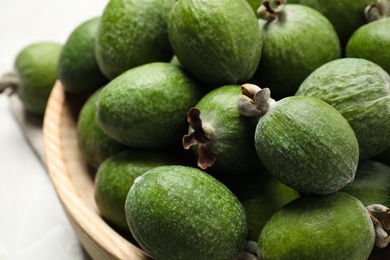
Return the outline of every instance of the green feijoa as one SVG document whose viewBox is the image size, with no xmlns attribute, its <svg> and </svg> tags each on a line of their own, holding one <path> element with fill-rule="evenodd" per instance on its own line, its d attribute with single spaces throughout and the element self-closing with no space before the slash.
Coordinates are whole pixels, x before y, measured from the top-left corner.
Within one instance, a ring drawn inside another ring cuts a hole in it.
<svg viewBox="0 0 390 260">
<path fill-rule="evenodd" d="M 73 94 L 86 94 L 94 91 L 108 82 L 107 78 L 102 74 L 97 64 L 95 56 L 95 45 L 97 30 L 100 19 L 98 16 L 85 21 L 77 26 L 68 37 L 64 45 L 59 58 L 57 69 L 58 78 L 67 92 Z"/>
<path fill-rule="evenodd" d="M 172 58 L 173 54 L 169 41 L 167 31 L 167 20 L 175 0 L 110 0 L 103 11 L 97 33 L 95 54 L 99 67 L 105 76 L 112 79 L 129 69 L 141 65 L 158 61 L 167 62 Z"/>
<path fill-rule="evenodd" d="M 388 46 L 390 46 L 390 17 L 374 21 L 358 28 L 349 39 L 346 49 L 346 56 L 348 57 L 361 58 L 369 60 L 377 64 L 383 68 L 386 72 L 390 74 L 390 53 L 388 50 Z"/>
<path fill-rule="evenodd" d="M 257 241 L 260 233 L 266 223 L 276 211 L 289 202 L 299 197 L 300 196 L 298 192 L 283 184 L 265 170 L 262 171 L 244 175 L 234 176 L 223 182 L 237 197 L 245 209 L 248 223 L 248 234 L 247 239 L 251 241 Z"/>
<path fill-rule="evenodd" d="M 14 64 L 14 71 L 13 71 L 2 76 L 0 84 L 0 93 L 7 89 L 11 89 L 11 93 L 16 92 L 24 107 L 27 112 L 34 114 L 38 116 L 43 116 L 45 111 L 47 102 L 52 89 L 57 79 L 57 75 L 56 70 L 60 53 L 62 49 L 62 44 L 50 41 L 42 41 L 32 43 L 22 48 L 16 56 Z"/>
<path fill-rule="evenodd" d="M 322 0 L 288 0 L 288 3 L 294 4 L 293 3 L 305 5 L 315 9 L 323 14 L 331 22 L 335 29 L 340 39 L 340 42 L 343 50 L 354 31 L 367 22 L 365 18 L 364 11 L 365 6 L 376 1 L 374 0 L 340 0 L 336 1 Z"/>
<path fill-rule="evenodd" d="M 186 131 L 186 114 L 189 109 L 197 103 L 201 96 L 201 92 L 196 82 L 189 77 L 181 68 L 173 64 L 161 62 L 153 62 L 130 69 L 108 83 L 103 89 L 97 100 L 97 122 L 104 132 L 117 141 L 132 147 L 149 148 L 166 146 L 180 141 L 182 136 Z"/>
<path fill-rule="evenodd" d="M 152 169 L 136 179 L 127 196 L 125 207 L 127 221 L 132 235 L 142 248 L 154 258 L 159 259 L 192 260 L 213 259 L 217 260 L 236 259 L 243 248 L 247 233 L 247 224 L 244 208 L 233 193 L 222 183 L 210 175 L 197 168 L 175 165 L 177 166 L 162 166 Z"/>
<path fill-rule="evenodd" d="M 170 14 L 168 22 L 168 35 L 174 52 L 181 64 L 196 78 L 212 86 L 218 86 L 246 81 L 250 79 L 254 73 L 259 62 L 261 55 L 262 38 L 259 29 L 256 16 L 248 2 L 245 0 L 228 0 L 224 1 L 214 0 L 205 1 L 201 0 L 182 0 L 176 2 Z"/>
<path fill-rule="evenodd" d="M 243 115 L 260 117 L 256 129 L 254 138 L 257 153 L 263 164 L 268 171 L 283 183 L 301 193 L 314 194 L 326 194 L 338 191 L 354 179 L 359 159 L 359 146 L 355 135 L 347 120 L 332 106 L 317 98 L 305 96 L 292 96 L 284 98 L 276 102 L 270 96 L 270 92 L 268 88 L 261 89 L 256 85 L 244 84 L 243 91 L 238 103 L 238 108 Z"/>
<path fill-rule="evenodd" d="M 262 2 L 262 0 L 246 0 L 250 5 L 255 13 L 257 12 L 257 10 L 260 6 Z"/>
<path fill-rule="evenodd" d="M 304 196 L 297 199 L 284 206 L 274 214 L 264 227 L 260 235 L 258 242 L 258 254 L 259 258 L 264 260 L 273 259 L 278 259 L 282 260 L 291 259 L 298 259 L 302 260 L 309 259 L 327 260 L 332 259 L 359 260 L 367 260 L 375 243 L 375 233 L 371 219 L 367 210 L 359 200 L 349 194 L 341 192 L 337 192 L 323 196 Z"/>
<path fill-rule="evenodd" d="M 80 111 L 78 118 L 76 130 L 77 130 L 77 136 L 78 146 L 83 157 L 87 163 L 96 168 L 106 159 L 110 156 L 121 151 L 128 149 L 126 146 L 116 141 L 103 132 L 97 123 L 96 118 L 96 101 L 99 95 L 103 88 L 99 88 L 89 97 L 83 105 Z"/>
<path fill-rule="evenodd" d="M 263 86 L 271 89 L 273 96 L 276 100 L 289 96 L 294 95 L 299 86 L 310 73 L 323 64 L 341 56 L 341 50 L 339 40 L 334 28 L 327 18 L 315 9 L 302 5 L 295 4 L 279 5 L 277 8 L 273 9 L 268 5 L 263 4 L 259 11 L 260 17 L 259 21 L 260 27 L 263 37 L 262 55 L 256 72 L 254 76 L 254 81 Z"/>
<path fill-rule="evenodd" d="M 171 60 L 170 59 L 170 63 L 180 67 L 182 67 L 182 66 L 179 60 L 178 60 L 176 56 L 173 56 Z"/>
<path fill-rule="evenodd" d="M 125 214 L 125 201 L 129 190 L 137 177 L 154 168 L 159 166 L 177 164 L 181 163 L 172 151 L 172 153 L 160 150 L 146 149 L 141 149 L 139 150 L 126 150 L 115 154 L 107 158 L 99 167 L 95 179 L 95 185 L 94 198 L 102 217 L 111 224 L 122 229 L 122 230 L 129 231 Z"/>
<path fill-rule="evenodd" d="M 370 61 L 359 58 L 345 58 L 332 61 L 325 64 L 310 74 L 301 85 L 295 95 L 316 97 L 323 100 L 338 110 L 347 120 L 356 134 L 359 144 L 360 159 L 369 159 L 382 152 L 390 146 L 390 78 L 389 74 L 376 64 Z"/>
<path fill-rule="evenodd" d="M 346 185 L 341 191 L 351 194 L 357 198 L 366 206 L 374 204 L 381 204 L 390 207 L 390 167 L 382 163 L 371 160 L 366 160 L 360 162 L 353 182 Z"/>
<path fill-rule="evenodd" d="M 377 222 L 388 230 L 390 228 L 385 224 L 389 219 L 389 214 L 383 214 L 383 212 L 389 212 L 387 208 L 390 206 L 390 167 L 382 163 L 372 160 L 362 160 L 360 162 L 353 182 L 346 185 L 341 191 L 350 194 L 358 199 L 368 208 L 380 208 L 371 212 Z M 382 248 L 387 246 L 389 242 L 387 236 L 388 236 L 386 231 L 382 233 L 384 236 L 384 240 L 378 240 L 371 254 L 376 255 L 388 250 Z"/>
<path fill-rule="evenodd" d="M 256 119 L 246 117 L 241 115 L 237 109 L 237 101 L 242 89 L 239 85 L 226 85 L 217 88 L 209 92 L 201 98 L 194 108 L 191 108 L 188 113 L 188 121 L 190 125 L 188 132 L 183 138 L 183 146 L 186 150 L 192 148 L 193 152 L 198 158 L 198 166 L 203 170 L 208 169 L 219 174 L 245 174 L 260 169 L 262 165 L 256 153 L 253 138 L 257 122 Z"/>
</svg>

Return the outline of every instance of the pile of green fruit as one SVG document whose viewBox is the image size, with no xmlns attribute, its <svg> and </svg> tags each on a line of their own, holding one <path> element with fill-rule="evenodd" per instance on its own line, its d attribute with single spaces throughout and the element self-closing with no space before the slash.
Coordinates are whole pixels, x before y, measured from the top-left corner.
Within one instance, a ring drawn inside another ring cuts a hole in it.
<svg viewBox="0 0 390 260">
<path fill-rule="evenodd" d="M 147 254 L 158 260 L 171 259 L 366 259 L 383 251 L 390 241 L 390 149 L 390 5 L 386 0 L 297 0 L 293 1 L 227 0 L 109 0 L 102 14 L 79 25 L 63 45 L 51 43 L 36 50 L 29 46 L 16 59 L 14 74 L 7 74 L 0 84 L 0 88 L 11 87 L 17 93 L 29 112 L 43 115 L 49 92 L 57 78 L 68 95 L 85 97 L 85 102 L 78 116 L 77 133 L 79 147 L 87 163 L 96 170 L 95 200 L 102 218 L 121 233 L 128 233 Z M 39 50 L 41 57 L 34 57 Z"/>
</svg>

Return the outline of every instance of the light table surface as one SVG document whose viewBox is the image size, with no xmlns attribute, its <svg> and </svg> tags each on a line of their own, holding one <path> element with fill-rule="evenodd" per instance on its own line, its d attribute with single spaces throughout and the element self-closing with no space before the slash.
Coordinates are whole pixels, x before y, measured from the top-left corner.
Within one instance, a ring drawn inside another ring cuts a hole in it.
<svg viewBox="0 0 390 260">
<path fill-rule="evenodd" d="M 0 259 L 4 260 L 31 259 L 43 260 L 47 259 L 66 260 L 88 259 L 81 246 L 64 213 L 45 167 L 40 158 L 42 151 L 38 149 L 42 136 L 39 127 L 28 128 L 31 135 L 27 135 L 11 108 L 12 99 L 2 93 L 0 97 Z M 65 1 L 57 0 L 0 0 L 0 75 L 13 69 L 13 63 L 17 54 L 24 46 L 37 41 L 49 40 L 64 43 L 75 27 L 86 20 L 100 15 L 109 0 L 69 0 Z M 27 136 L 35 136 L 34 141 L 39 152 L 37 154 Z"/>
</svg>

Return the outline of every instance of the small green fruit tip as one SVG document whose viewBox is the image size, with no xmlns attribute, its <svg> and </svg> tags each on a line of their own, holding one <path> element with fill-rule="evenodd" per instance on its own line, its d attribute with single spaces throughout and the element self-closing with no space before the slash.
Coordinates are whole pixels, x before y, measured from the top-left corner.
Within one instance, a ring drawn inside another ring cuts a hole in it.
<svg viewBox="0 0 390 260">
<path fill-rule="evenodd" d="M 198 157 L 197 166 L 204 170 L 212 166 L 215 162 L 217 155 L 218 154 L 214 151 L 212 141 L 211 142 L 212 129 L 204 126 L 200 117 L 201 111 L 197 108 L 193 107 L 188 111 L 187 116 L 187 121 L 193 130 L 190 134 L 184 135 L 182 139 L 183 148 L 188 150 L 192 145 L 198 145 Z"/>
<path fill-rule="evenodd" d="M 0 77 L 0 94 L 7 91 L 9 96 L 16 92 L 19 86 L 19 83 L 20 81 L 18 73 L 16 71 L 12 71 L 4 74 Z"/>
<path fill-rule="evenodd" d="M 285 13 L 284 9 L 285 5 L 285 0 L 273 0 L 273 5 L 277 7 L 274 8 L 272 7 L 270 1 L 263 1 L 259 8 L 258 7 L 257 12 L 258 18 L 269 21 L 273 21 L 273 20 L 277 19 L 280 21 L 284 21 L 285 19 Z"/>
<path fill-rule="evenodd" d="M 367 21 L 368 22 L 372 22 L 378 20 L 383 19 L 390 15 L 390 2 L 387 0 L 376 0 L 376 2 L 371 4 L 366 5 L 364 9 L 364 14 Z"/>
<path fill-rule="evenodd" d="M 375 241 L 376 246 L 380 248 L 385 248 L 390 242 L 390 237 L 387 232 L 388 231 L 390 230 L 390 209 L 384 205 L 378 204 L 367 205 L 366 207 L 373 223 L 376 236 Z M 378 220 L 379 219 L 374 216 L 374 213 L 382 213 L 382 221 Z"/>
<path fill-rule="evenodd" d="M 261 117 L 268 112 L 270 108 L 276 101 L 270 97 L 271 92 L 269 88 L 261 88 L 256 85 L 247 83 L 242 85 L 241 88 L 242 94 L 238 97 L 237 104 L 237 108 L 242 115 L 250 117 Z"/>
</svg>

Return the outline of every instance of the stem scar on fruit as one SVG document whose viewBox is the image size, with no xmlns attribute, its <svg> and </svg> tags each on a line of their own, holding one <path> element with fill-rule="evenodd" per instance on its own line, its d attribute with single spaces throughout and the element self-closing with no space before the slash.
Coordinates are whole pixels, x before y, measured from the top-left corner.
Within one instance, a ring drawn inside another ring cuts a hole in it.
<svg viewBox="0 0 390 260">
<path fill-rule="evenodd" d="M 12 71 L 2 75 L 0 79 L 0 94 L 6 91 L 7 90 L 8 91 L 8 95 L 10 95 L 16 92 L 19 86 L 19 84 L 20 80 L 17 72 L 13 71 Z"/>
<path fill-rule="evenodd" d="M 390 237 L 386 231 L 386 230 L 390 230 L 390 210 L 388 207 L 378 204 L 373 204 L 371 205 L 365 206 L 369 213 L 371 219 L 373 223 L 376 237 L 375 240 L 375 244 L 380 248 L 385 248 L 390 242 Z M 374 215 L 374 213 L 383 213 L 382 217 L 382 221 L 379 221 Z"/>
<path fill-rule="evenodd" d="M 216 159 L 217 154 L 214 150 L 212 146 L 211 137 L 211 130 L 202 124 L 202 120 L 200 118 L 200 109 L 193 107 L 188 111 L 187 116 L 187 120 L 190 126 L 194 131 L 189 134 L 183 136 L 182 142 L 184 149 L 188 149 L 194 145 L 198 145 L 198 159 L 197 163 L 200 168 L 204 170 L 212 166 Z"/>
<path fill-rule="evenodd" d="M 377 20 L 386 18 L 390 13 L 390 5 L 388 1 L 386 0 L 377 0 L 375 3 L 371 4 L 367 4 L 364 9 L 364 14 L 367 21 L 370 22 Z"/>
<path fill-rule="evenodd" d="M 241 87 L 242 94 L 239 97 L 237 101 L 237 107 L 241 114 L 245 116 L 255 116 L 259 117 L 263 116 L 276 101 L 270 97 L 270 88 L 261 88 L 256 85 L 252 84 L 243 84 Z"/>
<path fill-rule="evenodd" d="M 285 19 L 285 15 L 286 15 L 284 10 L 285 4 L 285 0 L 274 0 L 273 2 L 276 6 L 276 8 L 272 8 L 271 5 L 270 1 L 263 1 L 263 2 L 257 10 L 257 12 L 258 18 L 269 21 L 274 21 L 272 20 L 278 19 L 278 21 L 284 21 Z"/>
</svg>

